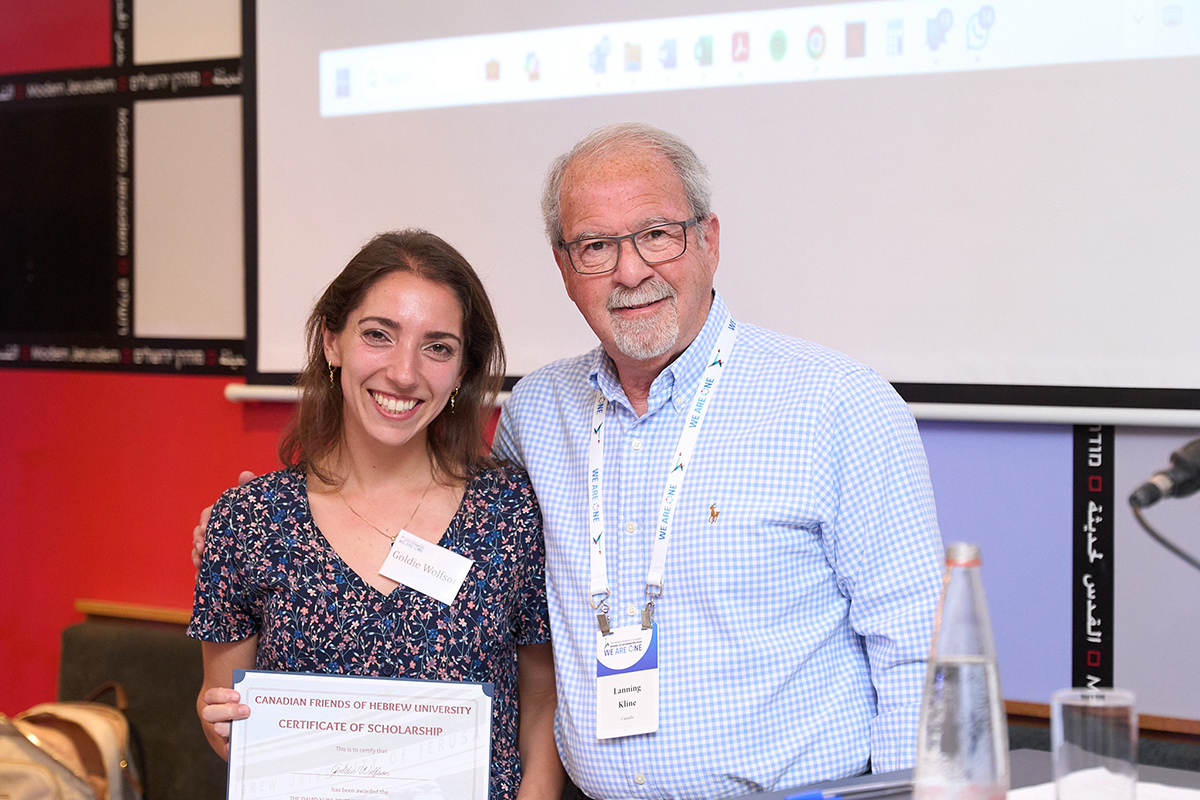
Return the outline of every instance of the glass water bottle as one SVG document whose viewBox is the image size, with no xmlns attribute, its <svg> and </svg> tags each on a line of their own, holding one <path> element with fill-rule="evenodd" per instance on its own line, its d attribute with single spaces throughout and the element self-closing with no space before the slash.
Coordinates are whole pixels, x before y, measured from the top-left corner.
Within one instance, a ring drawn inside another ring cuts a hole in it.
<svg viewBox="0 0 1200 800">
<path fill-rule="evenodd" d="M 947 546 L 945 570 L 923 693 L 914 776 L 914 800 L 1004 800 L 1009 784 L 1007 721 L 1001 692 L 994 642 L 980 573 L 981 557 L 977 544 L 957 543 Z"/>
</svg>

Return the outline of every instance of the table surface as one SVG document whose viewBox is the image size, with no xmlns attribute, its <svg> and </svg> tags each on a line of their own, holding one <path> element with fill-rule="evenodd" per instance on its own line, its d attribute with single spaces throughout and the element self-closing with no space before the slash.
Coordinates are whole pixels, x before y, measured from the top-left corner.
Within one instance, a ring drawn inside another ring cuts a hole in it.
<svg viewBox="0 0 1200 800">
<path fill-rule="evenodd" d="M 1016 750 L 1010 752 L 1010 773 L 1012 789 L 1049 782 L 1053 779 L 1050 753 L 1036 750 Z M 819 790 L 830 791 L 857 785 L 889 780 L 903 780 L 911 778 L 911 769 L 889 773 L 866 775 L 844 780 L 827 782 L 772 792 L 750 794 L 742 797 L 760 800 L 779 800 L 798 792 Z M 1159 767 L 1138 765 L 1138 780 L 1175 786 L 1200 789 L 1200 772 L 1195 772 Z M 911 800 L 911 791 L 906 789 L 887 796 L 887 800 Z"/>
</svg>

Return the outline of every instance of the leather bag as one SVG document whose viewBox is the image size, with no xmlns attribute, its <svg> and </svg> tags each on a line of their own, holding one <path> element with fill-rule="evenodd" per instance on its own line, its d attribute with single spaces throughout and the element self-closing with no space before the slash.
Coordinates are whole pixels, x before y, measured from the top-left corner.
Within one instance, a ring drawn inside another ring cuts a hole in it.
<svg viewBox="0 0 1200 800">
<path fill-rule="evenodd" d="M 37 705 L 11 719 L 0 715 L 0 798 L 7 800 L 142 800 L 142 791 L 131 756 L 129 726 L 122 710 L 127 707 L 126 695 L 120 684 L 109 682 L 94 690 L 85 701 L 51 702 Z M 114 691 L 116 707 L 94 701 L 107 691 Z"/>
</svg>

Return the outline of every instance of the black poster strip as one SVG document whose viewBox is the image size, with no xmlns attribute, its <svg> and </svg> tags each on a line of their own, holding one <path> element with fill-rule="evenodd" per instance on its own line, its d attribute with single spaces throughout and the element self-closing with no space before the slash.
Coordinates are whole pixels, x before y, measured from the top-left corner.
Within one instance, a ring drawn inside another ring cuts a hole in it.
<svg viewBox="0 0 1200 800">
<path fill-rule="evenodd" d="M 8 338 L 0 333 L 0 368 L 57 369 L 203 375 L 239 375 L 244 373 L 245 364 L 243 340 L 145 339 L 128 337 L 118 341 L 108 337 L 82 337 L 37 335 Z"/>
<path fill-rule="evenodd" d="M 123 69 L 132 57 L 132 19 L 131 8 L 132 0 L 113 0 L 112 7 L 112 27 L 113 37 L 112 64 L 118 69 Z"/>
<path fill-rule="evenodd" d="M 133 171 L 132 155 L 133 133 L 132 118 L 133 112 L 132 103 L 124 103 L 115 107 L 116 134 L 115 138 L 117 155 L 115 180 L 116 200 L 116 235 L 115 239 L 116 281 L 115 289 L 117 327 L 115 333 L 118 337 L 132 337 L 133 287 Z"/>
<path fill-rule="evenodd" d="M 1114 593 L 1113 532 L 1113 452 L 1114 426 L 1076 425 L 1073 434 L 1073 507 L 1072 685 L 1078 687 L 1113 687 L 1113 597 Z"/>
</svg>

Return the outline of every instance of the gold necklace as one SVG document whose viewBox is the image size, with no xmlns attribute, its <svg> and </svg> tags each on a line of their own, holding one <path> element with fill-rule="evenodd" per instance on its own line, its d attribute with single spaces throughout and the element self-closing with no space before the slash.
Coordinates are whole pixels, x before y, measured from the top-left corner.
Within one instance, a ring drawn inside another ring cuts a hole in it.
<svg viewBox="0 0 1200 800">
<path fill-rule="evenodd" d="M 389 541 L 394 543 L 399 533 L 390 535 L 385 532 L 372 523 L 356 511 L 343 494 L 340 487 L 337 487 L 336 491 L 350 511 L 363 522 Z M 431 477 L 410 517 L 401 529 L 405 530 L 415 517 L 421 506 L 433 482 L 433 477 L 431 473 Z"/>
</svg>

